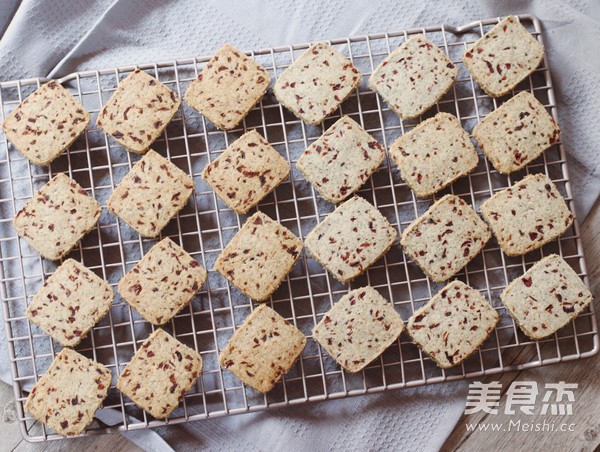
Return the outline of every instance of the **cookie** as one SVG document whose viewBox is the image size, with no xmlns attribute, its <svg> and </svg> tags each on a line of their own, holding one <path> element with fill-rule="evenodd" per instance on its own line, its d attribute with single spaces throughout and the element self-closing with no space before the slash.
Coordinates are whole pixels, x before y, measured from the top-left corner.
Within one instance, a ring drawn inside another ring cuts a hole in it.
<svg viewBox="0 0 600 452">
<path fill-rule="evenodd" d="M 115 189 L 108 200 L 107 205 L 108 210 L 122 219 L 142 236 L 151 238 L 156 237 L 172 218 L 184 207 L 192 193 L 194 186 L 192 178 L 172 163 L 151 149 L 142 159 L 138 161 Z"/>
<path fill-rule="evenodd" d="M 400 242 L 404 252 L 414 260 L 429 278 L 437 282 L 446 281 L 457 273 L 471 261 L 483 248 L 491 236 L 489 229 L 476 213 L 465 201 L 455 195 L 446 195 L 431 206 L 422 216 L 418 218 L 404 231 Z"/>
<path fill-rule="evenodd" d="M 393 243 L 397 236 L 396 230 L 376 208 L 363 198 L 356 196 L 342 204 L 328 216 L 308 234 L 305 240 L 306 248 L 314 258 L 318 262 L 334 277 L 342 283 L 347 283 L 364 272 L 371 265 L 386 253 Z"/>
<path fill-rule="evenodd" d="M 519 170 L 542 154 L 546 149 L 558 142 L 560 133 L 559 127 L 540 102 L 530 92 L 521 92 L 491 113 L 473 129 L 473 135 L 482 150 L 498 172 L 506 174 Z"/>
<path fill-rule="evenodd" d="M 86 234 L 94 228 L 100 218 L 101 206 L 94 198 L 88 195 L 82 187 L 63 173 L 59 173 L 38 191 L 15 216 L 13 223 L 18 235 L 22 237 L 45 258 L 52 260 L 58 260 L 65 256 L 82 238 Z"/>
<path fill-rule="evenodd" d="M 289 166 L 287 162 L 257 131 L 253 130 L 246 133 L 234 142 L 216 159 L 207 165 L 202 173 L 202 177 L 213 189 L 219 197 L 229 207 L 239 214 L 243 214 L 256 205 L 279 184 L 289 176 Z"/>
<path fill-rule="evenodd" d="M 440 48 L 422 35 L 417 35 L 407 40 L 397 49 L 390 54 L 375 70 L 369 79 L 369 85 L 372 90 L 380 95 L 393 111 L 403 119 L 412 119 L 420 116 L 435 104 L 449 90 L 457 76 L 458 69 Z"/>
<path fill-rule="evenodd" d="M 458 119 L 453 115 L 446 113 L 439 113 L 435 116 L 421 123 L 417 127 L 398 138 L 389 149 L 389 153 L 399 170 L 402 177 L 417 196 L 424 197 L 432 195 L 474 170 L 478 163 L 478 156 L 468 134 L 462 127 Z"/>
<path fill-rule="evenodd" d="M 507 94 L 520 82 L 535 70 L 543 59 L 544 49 L 538 42 L 518 21 L 515 17 L 508 16 L 465 51 L 463 55 L 463 62 L 473 77 L 485 92 L 492 97 L 498 97 Z"/>
<path fill-rule="evenodd" d="M 287 373 L 303 351 L 306 344 L 306 338 L 303 333 L 267 305 L 263 304 L 256 308 L 247 318 L 244 323 L 235 333 L 219 356 L 219 362 L 222 367 L 230 371 L 243 382 L 259 392 L 264 393 L 270 391 L 281 378 Z"/>
<path fill-rule="evenodd" d="M 119 282 L 118 290 L 123 299 L 128 303 L 149 322 L 155 325 L 161 325 L 167 322 L 187 305 L 200 289 L 206 278 L 206 270 L 191 256 L 169 238 L 165 238 L 156 244 Z"/>
<path fill-rule="evenodd" d="M 167 418 L 172 411 L 176 408 L 186 392 L 192 388 L 202 370 L 202 358 L 196 351 L 182 343 L 163 330 L 159 328 L 147 338 L 123 370 L 117 381 L 116 387 L 140 407 L 154 417 L 160 419 Z"/>
<path fill-rule="evenodd" d="M 343 103 L 346 99 L 360 84 L 361 76 L 357 68 L 344 56 L 326 43 L 317 43 L 308 49 L 279 76 L 275 83 L 273 90 L 277 99 L 281 104 L 306 123 L 315 125 L 320 123 Z"/>
<path fill-rule="evenodd" d="M 253 60 L 229 45 L 224 45 L 209 61 L 198 76 L 190 85 L 184 96 L 185 101 L 193 108 L 201 113 L 220 129 L 229 130 L 237 126 L 248 113 L 260 100 L 266 92 L 270 82 L 270 77 L 267 71 Z"/>
<path fill-rule="evenodd" d="M 335 203 L 342 201 L 358 190 L 379 167 L 385 156 L 385 151 L 375 139 L 371 136 L 357 123 L 346 115 L 334 124 L 300 156 L 296 165 L 298 169 L 325 200 Z"/>
<path fill-rule="evenodd" d="M 116 90 L 107 103 L 100 111 L 97 120 L 97 126 L 131 152 L 142 154 L 146 153 L 154 141 L 158 138 L 177 112 L 181 104 L 180 100 L 174 92 L 156 79 L 140 69 L 137 69 L 119 83 Z"/>
<path fill-rule="evenodd" d="M 336 302 L 319 323 L 313 328 L 313 337 L 337 363 L 349 372 L 357 372 L 361 370 L 383 353 L 393 342 L 397 340 L 404 326 L 403 321 L 392 305 L 373 288 L 369 286 L 353 290 Z"/>
<path fill-rule="evenodd" d="M 577 317 L 592 301 L 592 294 L 577 274 L 565 260 L 558 255 L 552 254 L 538 262 L 520 277 L 516 278 L 502 293 L 500 297 L 507 310 L 525 334 L 532 339 L 542 339 L 553 334 Z"/>
<path fill-rule="evenodd" d="M 499 320 L 499 315 L 481 293 L 460 281 L 453 281 L 447 285 L 424 306 L 417 310 L 408 321 L 406 329 L 415 344 L 433 360 L 439 367 L 446 369 L 460 364 L 475 352 L 482 345 L 496 325 Z"/>
<path fill-rule="evenodd" d="M 85 129 L 90 121 L 90 115 L 79 102 L 64 88 L 57 82 L 53 80 L 42 86 L 29 96 L 14 110 L 5 118 L 2 128 L 7 138 L 28 160 L 37 165 L 46 166 L 55 159 L 72 144 Z"/>
<path fill-rule="evenodd" d="M 40 422 L 46 425 L 61 435 L 75 435 L 82 432 L 92 421 L 96 412 L 106 397 L 112 380 L 112 374 L 108 368 L 66 347 L 56 357 L 46 372 L 34 386 L 25 403 L 25 410 Z"/>
<path fill-rule="evenodd" d="M 169 238 L 165 238 L 153 247 L 119 282 L 118 291 L 122 298 L 130 305 L 145 319 L 155 325 L 161 325 L 167 322 L 185 307 L 200 289 L 207 277 L 205 269 L 191 256 Z"/>
<path fill-rule="evenodd" d="M 511 187 L 497 193 L 481 205 L 481 212 L 483 217 L 489 225 L 501 248 L 509 256 L 517 256 L 530 252 L 559 237 L 570 227 L 573 221 L 573 216 L 555 185 L 545 174 L 535 174 L 526 177 Z"/>
<path fill-rule="evenodd" d="M 72 259 L 68 259 L 60 266 L 35 295 L 26 312 L 30 321 L 39 327 L 64 347 L 74 347 L 85 337 L 91 328 L 107 314 L 111 306 L 114 295 L 111 286 L 104 280 L 78 262 Z"/>
<path fill-rule="evenodd" d="M 215 262 L 214 268 L 246 295 L 251 298 L 258 301 L 265 301 L 278 287 L 291 270 L 298 258 L 302 249 L 302 242 L 290 231 L 260 211 L 250 217 L 220 254 Z"/>
</svg>

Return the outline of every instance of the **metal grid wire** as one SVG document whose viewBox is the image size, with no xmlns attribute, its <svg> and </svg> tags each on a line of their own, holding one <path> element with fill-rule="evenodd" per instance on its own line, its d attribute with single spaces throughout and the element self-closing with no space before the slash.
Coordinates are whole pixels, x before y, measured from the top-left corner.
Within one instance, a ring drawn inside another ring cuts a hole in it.
<svg viewBox="0 0 600 452">
<path fill-rule="evenodd" d="M 203 375 L 166 422 L 153 419 L 112 386 L 103 407 L 121 412 L 121 423 L 108 427 L 96 420 L 85 434 L 144 428 L 322 400 L 475 377 L 582 358 L 598 352 L 597 324 L 591 307 L 573 322 L 546 340 L 535 342 L 522 335 L 498 298 L 503 288 L 540 258 L 553 252 L 562 255 L 587 282 L 586 271 L 577 221 L 561 238 L 520 258 L 504 256 L 494 240 L 457 276 L 486 295 L 501 316 L 500 323 L 478 352 L 460 366 L 442 371 L 404 335 L 365 370 L 356 374 L 346 373 L 311 339 L 297 364 L 270 393 L 261 396 L 218 365 L 218 354 L 255 305 L 212 269 L 216 257 L 248 217 L 235 215 L 218 198 L 199 176 L 203 167 L 246 130 L 255 128 L 292 164 L 291 176 L 260 203 L 258 208 L 303 238 L 335 207 L 320 198 L 294 167 L 296 159 L 342 114 L 350 115 L 387 148 L 396 138 L 417 125 L 421 120 L 401 121 L 367 86 L 368 76 L 385 57 L 412 34 L 421 33 L 440 46 L 459 67 L 459 76 L 452 88 L 422 120 L 444 110 L 457 116 L 467 131 L 503 101 L 522 89 L 533 93 L 557 120 L 556 106 L 547 60 L 510 95 L 496 101 L 483 93 L 460 62 L 465 49 L 498 22 L 499 18 L 470 23 L 460 28 L 440 26 L 334 40 L 329 43 L 351 59 L 363 75 L 361 86 L 321 127 L 305 125 L 278 104 L 270 91 L 235 131 L 221 132 L 185 104 L 153 147 L 194 178 L 195 194 L 177 217 L 161 233 L 179 243 L 209 271 L 208 280 L 197 297 L 164 328 L 181 341 L 199 351 L 204 361 Z M 27 320 L 24 309 L 58 264 L 43 259 L 23 240 L 19 240 L 11 224 L 13 216 L 52 175 L 64 171 L 104 205 L 111 192 L 139 157 L 121 148 L 94 126 L 96 115 L 120 82 L 134 67 L 76 73 L 60 80 L 92 114 L 92 124 L 67 152 L 46 168 L 29 164 L 0 134 L 0 207 L 1 293 L 18 414 L 23 435 L 33 441 L 60 438 L 25 414 L 23 407 L 27 392 L 46 370 L 60 347 Z M 544 172 L 556 183 L 573 211 L 573 205 L 563 146 L 560 142 L 522 171 L 507 176 L 497 173 L 480 152 L 478 169 L 433 198 L 417 199 L 388 159 L 358 193 L 373 203 L 400 232 L 438 198 L 449 192 L 460 196 L 476 209 L 493 194 L 530 173 Z M 312 328 L 330 307 L 349 290 L 303 253 L 297 265 L 267 303 L 310 338 Z M 157 241 L 144 239 L 104 209 L 98 226 L 70 255 L 114 285 Z M 146 322 L 117 295 L 111 311 L 76 349 L 107 366 L 113 373 L 113 382 L 154 327 Z M 409 261 L 397 244 L 363 275 L 351 283 L 351 289 L 370 284 L 391 301 L 405 320 L 444 285 L 428 280 L 416 265 Z M 139 66 L 182 96 L 210 57 Z M 247 53 L 277 78 L 310 44 L 302 44 Z M 45 81 L 36 79 L 0 83 L 1 119 Z M 540 23 L 534 16 L 519 16 L 523 23 L 541 43 Z"/>
</svg>

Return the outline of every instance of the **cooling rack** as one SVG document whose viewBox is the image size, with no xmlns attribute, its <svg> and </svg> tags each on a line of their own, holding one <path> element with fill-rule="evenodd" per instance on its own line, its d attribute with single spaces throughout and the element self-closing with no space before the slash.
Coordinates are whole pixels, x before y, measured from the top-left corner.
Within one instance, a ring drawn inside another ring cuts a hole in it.
<svg viewBox="0 0 600 452">
<path fill-rule="evenodd" d="M 268 303 L 310 338 L 298 364 L 266 395 L 256 393 L 218 365 L 218 354 L 255 305 L 212 269 L 216 257 L 246 219 L 227 208 L 200 178 L 201 169 L 247 129 L 256 129 L 291 163 L 291 176 L 259 204 L 258 208 L 277 220 L 303 239 L 334 207 L 320 198 L 298 172 L 294 164 L 301 153 L 344 113 L 356 120 L 385 147 L 426 118 L 442 110 L 456 115 L 469 133 L 483 117 L 516 92 L 527 90 L 536 96 L 557 121 L 556 104 L 547 60 L 509 95 L 495 100 L 484 94 L 460 62 L 463 51 L 501 19 L 495 18 L 455 27 L 445 25 L 331 40 L 330 44 L 351 59 L 363 75 L 361 86 L 322 126 L 307 126 L 278 104 L 270 91 L 235 130 L 224 133 L 184 104 L 153 148 L 194 177 L 195 195 L 162 233 L 180 244 L 209 270 L 208 280 L 197 297 L 164 328 L 180 340 L 199 351 L 204 361 L 204 373 L 167 421 L 153 419 L 114 388 L 115 379 L 153 329 L 117 295 L 110 312 L 76 349 L 112 369 L 113 384 L 103 408 L 118 414 L 110 426 L 95 419 L 84 435 L 147 428 L 323 400 L 475 377 L 573 360 L 593 355 L 599 350 L 597 327 L 592 306 L 556 334 L 543 341 L 533 342 L 521 333 L 498 299 L 503 288 L 540 258 L 551 253 L 561 254 L 587 283 L 585 264 L 577 220 L 560 239 L 522 257 L 504 256 L 494 239 L 457 277 L 483 292 L 500 314 L 500 323 L 482 347 L 465 363 L 449 370 L 441 370 L 404 335 L 366 369 L 356 374 L 345 373 L 310 337 L 312 328 L 338 299 L 350 290 L 332 278 L 305 253 Z M 60 347 L 28 321 L 24 312 L 32 297 L 58 265 L 41 258 L 12 228 L 12 217 L 56 172 L 66 172 L 102 204 L 139 156 L 127 152 L 94 126 L 96 114 L 134 66 L 70 74 L 59 80 L 92 113 L 92 123 L 67 152 L 45 168 L 30 164 L 0 135 L 0 288 L 18 416 L 23 437 L 32 442 L 61 438 L 25 413 L 23 407 L 29 390 L 46 370 Z M 574 207 L 563 145 L 560 141 L 523 170 L 508 176 L 498 174 L 480 152 L 478 169 L 433 198 L 418 199 L 401 179 L 389 158 L 358 193 L 374 204 L 400 232 L 438 198 L 451 191 L 477 208 L 490 196 L 530 173 L 545 172 L 556 184 L 573 211 Z M 459 77 L 450 91 L 420 120 L 402 121 L 366 86 L 372 70 L 398 45 L 419 32 L 440 46 L 459 67 Z M 120 279 L 157 241 L 142 238 L 104 208 L 98 225 L 70 255 L 110 282 L 114 288 Z M 443 286 L 428 280 L 416 265 L 408 260 L 398 244 L 350 286 L 354 288 L 370 284 L 391 301 L 405 320 Z M 210 58 L 206 57 L 139 65 L 182 97 L 191 82 Z M 273 80 L 308 47 L 309 43 L 247 52 L 268 70 Z M 41 78 L 0 83 L 0 120 L 44 82 Z M 518 18 L 542 44 L 541 24 L 533 15 L 523 15 Z"/>
</svg>

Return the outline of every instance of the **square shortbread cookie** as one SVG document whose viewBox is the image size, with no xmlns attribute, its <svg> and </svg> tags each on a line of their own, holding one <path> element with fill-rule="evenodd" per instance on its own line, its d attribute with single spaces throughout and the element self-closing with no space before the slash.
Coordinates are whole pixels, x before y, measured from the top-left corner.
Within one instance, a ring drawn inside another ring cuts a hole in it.
<svg viewBox="0 0 600 452">
<path fill-rule="evenodd" d="M 106 315 L 112 305 L 114 294 L 110 285 L 104 280 L 78 262 L 72 259 L 67 259 L 53 274 L 36 294 L 27 309 L 26 314 L 30 321 L 42 329 L 60 344 L 66 347 L 74 347 L 84 338 L 92 327 Z"/>
<path fill-rule="evenodd" d="M 302 249 L 302 242 L 290 231 L 260 211 L 250 217 L 217 258 L 214 268 L 251 299 L 264 302 L 278 287 L 291 270 L 298 258 Z"/>
<path fill-rule="evenodd" d="M 47 165 L 55 159 L 74 142 L 79 135 L 84 131 L 90 121 L 90 115 L 79 102 L 64 88 L 57 81 L 50 81 L 38 89 L 28 97 L 14 110 L 5 118 L 2 128 L 8 140 L 28 159 L 36 165 Z"/>
<path fill-rule="evenodd" d="M 184 98 L 191 107 L 197 110 L 220 129 L 229 130 L 237 126 L 248 113 L 260 100 L 266 92 L 270 82 L 270 77 L 267 71 L 253 60 L 229 45 L 224 45 L 212 58 L 206 65 L 198 76 L 190 85 L 185 94 Z"/>
<path fill-rule="evenodd" d="M 424 306 L 417 310 L 408 321 L 406 328 L 413 341 L 422 350 L 430 356 L 441 369 L 447 369 L 463 362 L 479 348 L 488 337 L 500 319 L 500 316 L 481 293 L 461 281 L 453 281 L 441 290 Z"/>
<path fill-rule="evenodd" d="M 417 127 L 398 138 L 389 149 L 390 155 L 400 171 L 402 177 L 417 196 L 424 197 L 432 195 L 449 185 L 457 179 L 466 175 L 475 169 L 478 163 L 478 156 L 468 134 L 462 127 L 458 119 L 453 115 L 446 113 L 439 113 L 435 116 L 421 123 Z"/>
<path fill-rule="evenodd" d="M 491 236 L 489 228 L 469 205 L 459 197 L 452 195 L 446 195 L 435 203 L 420 217 L 415 220 L 402 234 L 401 245 L 405 253 L 409 256 L 418 264 L 428 277 L 437 282 L 446 281 L 457 273 L 471 261 L 483 248 Z"/>
<path fill-rule="evenodd" d="M 338 207 L 308 234 L 305 240 L 306 247 L 315 260 L 325 267 L 339 282 L 347 283 L 364 272 L 371 265 L 386 253 L 393 243 L 397 236 L 396 230 L 376 208 L 363 198 L 355 196 Z"/>
<path fill-rule="evenodd" d="M 108 368 L 66 347 L 56 357 L 46 372 L 34 386 L 25 403 L 25 409 L 39 421 L 51 428 L 57 433 L 63 435 L 74 435 L 82 432 L 92 421 L 96 412 L 106 397 L 112 380 L 112 374 Z"/>
<path fill-rule="evenodd" d="M 117 381 L 116 387 L 140 407 L 153 416 L 160 419 L 167 418 L 172 411 L 177 407 L 184 395 L 195 383 L 202 370 L 202 358 L 196 351 L 182 343 L 163 330 L 159 328 L 146 339 L 124 369 Z"/>
<path fill-rule="evenodd" d="M 473 129 L 473 135 L 482 150 L 499 173 L 507 174 L 519 170 L 543 153 L 547 148 L 558 142 L 560 133 L 559 127 L 543 106 L 534 96 L 527 92 L 521 92 L 491 113 Z"/>
<path fill-rule="evenodd" d="M 345 115 L 334 124 L 300 156 L 296 164 L 298 169 L 303 175 L 327 201 L 335 203 L 342 201 L 359 189 L 379 167 L 385 156 L 385 151 L 376 140 L 372 137 L 357 123 Z"/>
<path fill-rule="evenodd" d="M 158 138 L 179 109 L 181 102 L 174 92 L 156 79 L 140 69 L 136 70 L 120 82 L 116 90 L 107 103 L 101 110 L 98 116 L 97 125 L 123 146 L 132 152 L 142 154 L 146 152 L 154 141 Z"/>
<path fill-rule="evenodd" d="M 38 191 L 17 214 L 13 221 L 17 233 L 21 236 L 44 257 L 51 260 L 57 260 L 65 256 L 82 238 L 86 234 L 92 230 L 98 222 L 101 212 L 101 206 L 94 198 L 88 195 L 82 187 L 63 173 L 59 173 Z"/>
<path fill-rule="evenodd" d="M 192 193 L 194 186 L 193 181 L 190 176 L 153 150 L 149 150 L 142 159 L 138 161 L 115 189 L 107 202 L 107 208 L 114 214 L 118 216 L 141 235 L 148 238 L 156 237 L 172 218 L 184 207 Z"/>
<path fill-rule="evenodd" d="M 361 76 L 359 71 L 347 58 L 330 46 L 324 43 L 319 43 L 312 46 L 306 51 L 279 76 L 275 83 L 273 90 L 275 95 L 279 102 L 306 123 L 315 125 L 321 122 L 342 104 L 346 99 L 360 84 Z"/>
<path fill-rule="evenodd" d="M 257 131 L 253 130 L 246 133 L 234 142 L 216 159 L 207 165 L 202 173 L 202 177 L 215 191 L 225 204 L 239 214 L 243 214 L 256 205 L 289 176 L 289 164 Z"/>
<path fill-rule="evenodd" d="M 403 119 L 412 119 L 418 117 L 434 105 L 451 87 L 458 74 L 458 68 L 452 63 L 441 49 L 422 35 L 418 35 L 409 39 L 387 57 L 375 70 L 369 79 L 369 87 L 381 96 L 395 113 Z"/>
<path fill-rule="evenodd" d="M 511 187 L 497 193 L 481 205 L 481 212 L 484 218 L 490 226 L 502 250 L 509 256 L 518 256 L 539 248 L 545 244 L 556 239 L 566 231 L 573 221 L 573 216 L 555 185 L 548 177 L 542 174 L 535 174 L 526 177 Z"/>
<path fill-rule="evenodd" d="M 259 392 L 265 393 L 271 390 L 283 375 L 287 373 L 303 351 L 306 344 L 306 338 L 303 333 L 268 306 L 264 304 L 256 308 L 247 318 L 244 323 L 235 333 L 221 353 L 219 359 L 220 365 L 231 372 L 242 381 Z"/>
<path fill-rule="evenodd" d="M 470 47 L 463 55 L 463 62 L 473 77 L 489 96 L 498 97 L 507 94 L 520 82 L 537 68 L 542 60 L 544 52 L 543 48 L 533 36 L 520 24 L 516 18 L 511 16 L 504 19 Z"/>
<path fill-rule="evenodd" d="M 447 285 L 424 306 L 417 310 L 409 320 L 407 324 L 407 330 L 415 343 L 436 362 L 439 367 L 446 369 L 460 364 L 476 351 L 487 338 L 499 320 L 499 315 L 481 293 L 460 281 L 453 281 Z"/>
<path fill-rule="evenodd" d="M 118 285 L 119 294 L 148 321 L 156 325 L 162 325 L 168 321 L 186 306 L 199 290 L 207 276 L 205 269 L 191 256 L 169 238 L 165 238 L 153 247 L 120 281 Z"/>
<path fill-rule="evenodd" d="M 349 372 L 357 372 L 361 370 L 383 353 L 399 336 L 404 326 L 403 321 L 392 305 L 372 287 L 368 286 L 350 292 L 335 303 L 313 330 L 313 337 L 327 352 L 336 362 Z"/>
<path fill-rule="evenodd" d="M 542 339 L 554 333 L 577 317 L 581 311 L 587 307 L 592 300 L 592 294 L 577 274 L 565 260 L 557 255 L 553 254 L 544 258 L 533 266 L 522 276 L 515 279 L 502 293 L 500 297 L 507 310 L 515 320 L 523 332 L 532 339 Z"/>
</svg>

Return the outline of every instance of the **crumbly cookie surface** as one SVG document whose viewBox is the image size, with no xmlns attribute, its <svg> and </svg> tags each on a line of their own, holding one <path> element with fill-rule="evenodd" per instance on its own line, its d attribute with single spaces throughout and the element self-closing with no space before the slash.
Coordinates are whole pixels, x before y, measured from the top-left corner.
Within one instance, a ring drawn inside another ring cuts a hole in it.
<svg viewBox="0 0 600 452">
<path fill-rule="evenodd" d="M 286 160 L 256 131 L 252 130 L 246 133 L 234 142 L 216 159 L 207 165 L 203 171 L 202 176 L 224 202 L 239 214 L 244 214 L 258 203 L 288 177 L 290 168 Z"/>
<path fill-rule="evenodd" d="M 194 186 L 193 181 L 190 176 L 156 152 L 150 149 L 143 158 L 136 163 L 115 189 L 107 202 L 107 208 L 114 214 L 118 216 L 141 235 L 148 238 L 156 237 L 172 218 L 184 207 L 192 193 Z"/>
<path fill-rule="evenodd" d="M 246 295 L 251 298 L 258 301 L 264 301 L 274 292 L 289 273 L 300 255 L 302 248 L 302 243 L 293 233 L 276 221 L 261 212 L 257 212 L 249 218 L 239 231 L 232 239 L 218 257 L 215 263 L 215 270 L 220 273 Z"/>
<path fill-rule="evenodd" d="M 82 432 L 92 421 L 96 412 L 106 397 L 112 380 L 112 375 L 109 369 L 69 348 L 64 348 L 56 357 L 46 372 L 34 386 L 25 403 L 25 410 L 59 434 L 64 435 L 74 435 Z"/>
<path fill-rule="evenodd" d="M 410 119 L 418 117 L 434 105 L 451 87 L 458 74 L 458 68 L 439 47 L 422 35 L 417 35 L 404 42 L 401 46 L 390 54 L 374 71 L 369 80 L 369 86 L 384 99 L 391 109 L 403 119 Z"/>
<path fill-rule="evenodd" d="M 96 226 L 101 214 L 101 206 L 93 197 L 89 196 L 82 187 L 63 173 L 59 173 L 38 191 L 15 216 L 13 223 L 17 233 L 21 236 L 44 257 L 51 260 L 57 260 L 63 257 L 89 232 Z"/>
<path fill-rule="evenodd" d="M 174 92 L 155 78 L 140 69 L 137 69 L 119 83 L 116 90 L 98 115 L 97 125 L 119 143 L 132 152 L 140 154 L 147 152 L 153 142 L 158 138 L 177 112 L 181 104 L 180 100 Z"/>
<path fill-rule="evenodd" d="M 456 117 L 447 113 L 439 113 L 435 116 L 421 123 L 414 129 L 406 133 L 397 139 L 390 148 L 389 152 L 400 172 L 402 177 L 417 196 L 424 197 L 432 195 L 449 185 L 457 179 L 466 175 L 475 169 L 479 159 L 468 133 L 464 130 Z"/>
<path fill-rule="evenodd" d="M 415 220 L 402 234 L 401 243 L 404 252 L 413 259 L 430 278 L 437 282 L 446 281 L 457 273 L 469 263 L 483 248 L 491 236 L 489 229 L 472 208 L 459 197 L 452 195 L 446 195 L 430 207 L 425 214 Z"/>
<path fill-rule="evenodd" d="M 500 173 L 507 174 L 519 170 L 542 154 L 549 147 L 558 142 L 560 133 L 559 127 L 543 106 L 534 96 L 527 92 L 521 92 L 484 118 L 473 130 L 473 136 L 486 156 Z"/>
<path fill-rule="evenodd" d="M 303 333 L 287 321 L 271 308 L 263 304 L 256 308 L 247 318 L 244 323 L 236 332 L 220 355 L 219 360 L 221 366 L 230 371 L 247 385 L 262 393 L 270 391 L 275 385 L 290 369 L 300 356 L 306 344 L 306 338 Z"/>
<path fill-rule="evenodd" d="M 385 156 L 385 152 L 381 145 L 358 124 L 348 116 L 344 116 L 333 125 L 301 155 L 297 162 L 297 168 L 321 195 L 325 199 L 333 203 L 337 203 L 347 198 L 360 188 L 379 167 Z"/>
<path fill-rule="evenodd" d="M 446 286 L 425 305 L 416 311 L 407 323 L 407 330 L 415 343 L 436 362 L 440 368 L 449 368 L 457 365 L 465 360 L 479 348 L 489 335 L 499 320 L 499 315 L 481 293 L 460 281 L 454 281 Z"/>
<path fill-rule="evenodd" d="M 463 53 L 463 62 L 474 78 L 489 96 L 498 97 L 507 94 L 520 82 L 538 67 L 543 58 L 544 50 L 537 40 L 521 25 L 515 17 L 509 16 L 503 20 Z"/>
<path fill-rule="evenodd" d="M 344 100 L 360 85 L 361 75 L 357 68 L 345 57 L 332 47 L 325 43 L 319 43 L 312 46 L 305 52 L 282 73 L 276 81 L 273 90 L 275 95 L 280 103 L 305 122 L 309 124 L 318 124 L 322 121 L 341 105 Z"/>
<path fill-rule="evenodd" d="M 342 283 L 347 283 L 362 273 L 389 250 L 397 236 L 396 230 L 376 208 L 363 198 L 355 196 L 338 207 L 308 234 L 305 240 L 306 247 L 315 260 L 325 267 L 330 274 Z"/>
<path fill-rule="evenodd" d="M 30 321 L 42 329 L 60 344 L 66 347 L 74 347 L 84 338 L 92 327 L 106 315 L 112 305 L 114 295 L 113 290 L 107 282 L 78 262 L 72 259 L 68 259 L 60 266 L 35 295 L 26 312 Z"/>
<path fill-rule="evenodd" d="M 185 101 L 193 108 L 197 110 L 218 127 L 224 130 L 229 130 L 237 126 L 248 113 L 260 100 L 266 92 L 270 82 L 269 73 L 252 59 L 230 45 L 224 45 L 209 61 L 198 76 L 190 85 L 184 96 Z"/>
<path fill-rule="evenodd" d="M 7 115 L 2 126 L 4 132 L 9 141 L 29 160 L 38 165 L 48 165 L 70 146 L 85 129 L 90 121 L 90 116 L 78 100 L 56 81 L 50 81 L 38 89 L 23 101 L 17 108 Z"/>
<path fill-rule="evenodd" d="M 165 238 L 153 247 L 120 281 L 118 287 L 119 294 L 148 321 L 156 325 L 161 325 L 167 322 L 187 305 L 200 289 L 207 276 L 205 269 L 182 248 L 177 245 L 169 238 Z"/>
<path fill-rule="evenodd" d="M 392 305 L 372 287 L 369 286 L 353 290 L 336 302 L 319 323 L 313 328 L 313 337 L 327 352 L 336 362 L 349 372 L 357 372 L 363 369 L 385 351 L 399 336 L 404 326 L 403 321 Z"/>
<path fill-rule="evenodd" d="M 497 193 L 480 206 L 482 215 L 490 227 L 503 251 L 510 256 L 518 256 L 534 250 L 559 237 L 570 227 L 573 221 L 573 215 L 569 210 L 564 199 L 553 182 L 543 174 L 534 174 L 526 177 L 512 186 Z"/>
<path fill-rule="evenodd" d="M 529 269 L 526 273 L 512 281 L 510 285 L 502 292 L 501 297 L 503 304 L 525 334 L 532 339 L 542 339 L 553 334 L 577 317 L 591 302 L 593 297 L 589 290 L 577 274 L 565 260 L 557 255 L 553 254 L 544 258 Z"/>
<path fill-rule="evenodd" d="M 203 363 L 201 357 L 196 351 L 182 343 L 166 332 L 159 328 L 146 339 L 119 376 L 116 387 L 139 406 L 156 418 L 162 419 L 167 417 L 179 404 L 184 395 L 195 383 L 202 370 Z"/>
</svg>

